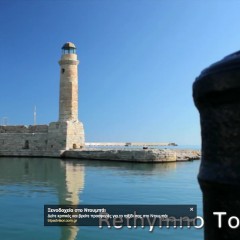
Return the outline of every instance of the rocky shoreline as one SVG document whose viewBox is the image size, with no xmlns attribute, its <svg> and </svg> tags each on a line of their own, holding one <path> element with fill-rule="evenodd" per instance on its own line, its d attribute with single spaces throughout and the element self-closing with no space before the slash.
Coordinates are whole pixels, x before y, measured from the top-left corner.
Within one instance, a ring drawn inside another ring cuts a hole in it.
<svg viewBox="0 0 240 240">
<path fill-rule="evenodd" d="M 177 158 L 176 161 L 185 161 L 200 160 L 201 158 L 201 151 L 199 150 L 183 149 L 175 149 L 176 154 Z"/>
<path fill-rule="evenodd" d="M 172 150 L 172 149 L 129 149 L 93 149 L 86 150 L 68 150 L 63 152 L 61 157 L 65 159 L 94 160 L 120 161 L 135 162 L 154 163 L 173 162 L 177 162 L 197 160 L 201 159 L 201 154 L 200 150 L 176 149 Z"/>
</svg>

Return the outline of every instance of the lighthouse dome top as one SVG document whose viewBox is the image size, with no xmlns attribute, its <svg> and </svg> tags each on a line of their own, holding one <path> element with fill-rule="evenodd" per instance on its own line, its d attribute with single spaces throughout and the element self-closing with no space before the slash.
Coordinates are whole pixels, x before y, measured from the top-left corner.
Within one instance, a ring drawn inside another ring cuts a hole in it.
<svg viewBox="0 0 240 240">
<path fill-rule="evenodd" d="M 62 46 L 62 49 L 76 49 L 75 43 L 74 45 L 72 42 L 68 42 L 66 43 Z"/>
<path fill-rule="evenodd" d="M 75 54 L 76 52 L 76 48 L 75 44 L 72 43 L 72 42 L 69 42 L 65 43 L 62 47 L 62 54 L 73 54 L 71 53 Z"/>
</svg>

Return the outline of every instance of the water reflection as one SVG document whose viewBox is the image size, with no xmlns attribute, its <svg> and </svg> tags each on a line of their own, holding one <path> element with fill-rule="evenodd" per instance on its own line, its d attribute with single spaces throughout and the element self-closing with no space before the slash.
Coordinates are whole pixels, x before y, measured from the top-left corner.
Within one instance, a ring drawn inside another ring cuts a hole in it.
<svg viewBox="0 0 240 240">
<path fill-rule="evenodd" d="M 114 170 L 124 170 L 128 172 L 131 172 L 131 176 L 133 174 L 140 175 L 144 174 L 151 175 L 156 173 L 156 172 L 160 173 L 164 173 L 168 174 L 169 171 L 175 170 L 177 166 L 177 162 L 163 163 L 151 163 L 153 164 L 146 163 L 142 163 L 122 162 L 104 161 L 100 161 L 94 160 L 96 161 L 85 160 L 80 162 L 85 165 L 83 166 L 95 168 L 103 170 L 105 169 L 109 170 L 113 169 Z M 69 163 L 75 164 L 80 163 L 79 160 L 69 159 L 65 160 Z"/>
<path fill-rule="evenodd" d="M 41 191 L 50 192 L 56 194 L 58 201 L 56 202 L 48 202 L 45 204 L 65 204 L 76 205 L 81 204 L 81 194 L 84 190 L 85 182 L 85 168 L 91 169 L 95 169 L 96 172 L 110 172 L 115 175 L 123 177 L 128 176 L 132 179 L 132 175 L 139 176 L 150 176 L 154 175 L 165 178 L 166 175 L 176 170 L 177 166 L 181 167 L 175 163 L 153 164 L 142 164 L 119 162 L 95 161 L 86 161 L 70 160 L 70 159 L 63 161 L 59 159 L 39 158 L 0 158 L 0 195 L 2 186 L 13 186 L 15 185 L 26 186 L 30 193 L 31 194 Z M 60 240 L 76 240 L 79 231 L 79 227 L 73 226 L 67 226 L 65 227 L 61 227 L 61 233 Z M 8 192 L 2 194 L 9 194 L 9 188 L 7 188 Z M 101 179 L 101 175 L 98 174 L 98 179 Z M 21 192 L 20 194 L 26 194 Z"/>
<path fill-rule="evenodd" d="M 58 159 L 51 159 L 29 158 L 0 158 L 0 184 L 3 185 L 34 185 L 32 189 L 32 193 L 35 191 L 39 191 L 39 187 L 46 187 L 55 188 L 55 190 L 59 200 L 59 204 L 65 204 L 76 205 L 80 204 L 80 194 L 84 188 L 84 166 L 81 164 L 77 164 L 64 162 Z M 73 240 L 77 238 L 78 227 L 74 226 L 68 226 L 66 227 L 61 227 L 61 240 Z"/>
<path fill-rule="evenodd" d="M 62 187 L 59 191 L 59 203 L 61 204 L 65 204 L 76 205 L 80 204 L 80 192 L 83 190 L 84 186 L 84 166 L 80 165 L 81 164 L 76 164 L 64 162 L 61 161 L 61 165 L 62 167 L 65 171 L 65 181 Z M 73 240 L 77 238 L 77 234 L 79 229 L 79 227 L 75 226 L 64 226 L 66 227 L 61 227 L 61 236 L 60 240 Z"/>
</svg>

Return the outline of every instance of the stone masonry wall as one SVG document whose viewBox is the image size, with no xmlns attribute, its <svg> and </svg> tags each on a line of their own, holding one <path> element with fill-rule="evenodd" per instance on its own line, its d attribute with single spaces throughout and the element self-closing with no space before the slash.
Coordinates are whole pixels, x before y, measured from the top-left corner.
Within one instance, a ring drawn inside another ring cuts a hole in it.
<svg viewBox="0 0 240 240">
<path fill-rule="evenodd" d="M 48 139 L 48 143 L 47 150 L 50 151 L 61 150 L 65 150 L 66 148 L 66 140 L 67 126 L 66 122 L 51 122 L 49 125 Z"/>
<path fill-rule="evenodd" d="M 39 125 L 33 126 L 29 125 L 31 126 L 0 126 L 0 150 L 3 151 L 16 151 L 20 150 L 39 151 L 46 150 L 47 143 L 48 137 L 48 125 Z"/>
<path fill-rule="evenodd" d="M 81 122 L 77 121 L 68 121 L 64 122 L 54 122 L 50 123 L 48 133 L 48 148 L 47 146 L 48 151 L 57 150 L 66 150 L 83 147 L 85 142 L 83 125 Z"/>
<path fill-rule="evenodd" d="M 85 144 L 85 139 L 84 130 L 82 122 L 76 121 L 67 121 L 67 142 L 66 147 L 67 151 L 69 149 L 83 148 Z"/>
<path fill-rule="evenodd" d="M 24 126 L 25 125 L 15 126 L 0 126 L 0 154 L 8 152 L 13 155 L 22 154 L 31 156 L 32 155 L 40 154 L 41 155 L 47 151 L 51 156 L 51 153 L 55 155 L 62 150 L 67 150 L 71 149 L 80 148 L 84 146 L 84 135 L 83 124 L 78 121 L 67 121 L 65 122 L 53 122 L 48 125 Z"/>
</svg>

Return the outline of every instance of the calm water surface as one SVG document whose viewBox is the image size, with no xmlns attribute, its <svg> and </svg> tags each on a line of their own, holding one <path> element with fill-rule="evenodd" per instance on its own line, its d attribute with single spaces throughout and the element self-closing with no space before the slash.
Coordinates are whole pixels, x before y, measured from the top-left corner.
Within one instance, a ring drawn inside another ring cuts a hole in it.
<svg viewBox="0 0 240 240">
<path fill-rule="evenodd" d="M 198 204 L 198 215 L 202 216 L 202 210 L 201 193 L 196 179 L 200 161 L 177 163 L 155 164 L 120 163 L 92 161 L 63 161 L 59 159 L 39 158 L 0 158 L 0 207 L 1 211 L 0 226 L 0 239 L 7 240 L 59 240 L 102 239 L 106 240 L 111 239 L 148 239 L 181 240 L 203 239 L 203 230 L 191 229 L 160 229 L 156 227 L 153 232 L 148 232 L 149 228 L 128 229 L 125 227 L 119 230 L 94 227 L 43 227 L 43 210 L 44 204 Z"/>
</svg>

